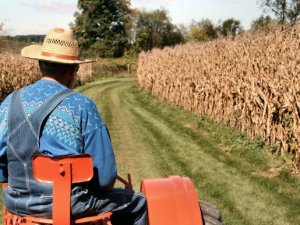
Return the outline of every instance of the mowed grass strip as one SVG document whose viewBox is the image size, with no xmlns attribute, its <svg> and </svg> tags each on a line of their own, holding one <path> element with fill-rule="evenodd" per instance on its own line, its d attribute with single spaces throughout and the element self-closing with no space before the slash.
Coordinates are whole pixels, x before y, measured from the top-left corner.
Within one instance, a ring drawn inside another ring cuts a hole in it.
<svg viewBox="0 0 300 225">
<path fill-rule="evenodd" d="M 221 124 L 213 122 L 208 119 L 195 116 L 181 109 L 162 102 L 141 90 L 137 87 L 135 78 L 119 79 L 121 78 L 98 81 L 79 88 L 78 90 L 91 97 L 96 103 L 110 131 L 120 174 L 125 175 L 128 171 L 133 175 L 134 188 L 139 189 L 141 178 L 152 177 L 162 177 L 177 174 L 183 176 L 187 176 L 191 178 L 197 190 L 199 198 L 213 203 L 221 209 L 224 223 L 229 225 L 240 224 L 282 225 L 289 224 L 300 224 L 300 210 L 299 177 L 294 176 L 283 170 L 279 170 L 281 163 L 264 151 L 262 139 L 252 140 L 245 135 L 237 132 Z"/>
</svg>

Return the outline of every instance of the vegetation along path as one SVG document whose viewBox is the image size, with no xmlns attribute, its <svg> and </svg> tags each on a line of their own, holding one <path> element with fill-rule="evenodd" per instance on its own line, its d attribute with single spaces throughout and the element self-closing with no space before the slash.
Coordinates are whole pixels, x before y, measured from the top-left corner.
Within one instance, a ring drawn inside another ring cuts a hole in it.
<svg viewBox="0 0 300 225">
<path fill-rule="evenodd" d="M 163 177 L 176 174 L 190 177 L 196 187 L 199 198 L 217 205 L 221 210 L 224 224 L 233 225 L 248 225 L 252 224 L 267 225 L 275 225 L 300 224 L 300 197 L 299 190 L 300 184 L 299 177 L 290 174 L 281 169 L 280 162 L 263 151 L 263 142 L 259 140 L 251 140 L 244 135 L 207 119 L 195 116 L 178 108 L 162 102 L 148 94 L 138 88 L 136 78 L 112 78 L 98 81 L 81 86 L 77 90 L 93 99 L 99 108 L 101 114 L 110 131 L 118 166 L 119 174 L 124 177 L 128 172 L 132 173 L 134 188 L 139 189 L 141 178 Z"/>
</svg>

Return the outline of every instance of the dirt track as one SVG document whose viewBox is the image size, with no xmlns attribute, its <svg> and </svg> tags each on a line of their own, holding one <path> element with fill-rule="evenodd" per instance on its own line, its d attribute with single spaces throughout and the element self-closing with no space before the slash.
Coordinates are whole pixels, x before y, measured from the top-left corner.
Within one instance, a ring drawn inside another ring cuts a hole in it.
<svg viewBox="0 0 300 225">
<path fill-rule="evenodd" d="M 140 182 L 143 177 L 162 177 L 176 174 L 190 177 L 194 183 L 198 193 L 199 198 L 211 202 L 219 207 L 222 211 L 224 224 L 233 225 L 259 224 L 276 225 L 299 224 L 300 218 L 300 196 L 297 190 L 300 184 L 299 179 L 292 180 L 296 182 L 291 184 L 290 180 L 278 176 L 272 177 L 270 173 L 266 176 L 255 166 L 243 161 L 243 159 L 225 151 L 228 147 L 215 141 L 213 135 L 198 127 L 184 112 L 180 113 L 170 112 L 162 107 L 159 111 L 154 107 L 145 104 L 141 99 L 135 88 L 136 84 L 136 78 L 116 78 L 97 81 L 76 89 L 93 99 L 96 103 L 105 122 L 109 128 L 117 160 L 119 174 L 124 176 L 128 172 L 132 173 L 134 188 L 139 189 Z"/>
</svg>

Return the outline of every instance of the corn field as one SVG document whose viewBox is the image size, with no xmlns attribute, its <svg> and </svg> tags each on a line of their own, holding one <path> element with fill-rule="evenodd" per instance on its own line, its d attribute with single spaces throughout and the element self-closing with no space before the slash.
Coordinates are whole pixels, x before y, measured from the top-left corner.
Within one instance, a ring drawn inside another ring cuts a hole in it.
<svg viewBox="0 0 300 225">
<path fill-rule="evenodd" d="M 33 60 L 26 59 L 18 55 L 8 54 L 2 54 L 0 57 L 0 104 L 4 99 L 5 97 L 15 90 L 33 83 L 40 78 L 40 74 L 37 61 Z M 81 64 L 77 76 L 81 84 L 90 81 L 92 78 L 92 64 Z"/>
<path fill-rule="evenodd" d="M 37 62 L 33 60 L 24 59 L 23 57 L 10 54 L 2 54 L 0 57 L 0 102 L 2 102 L 5 97 L 12 92 L 22 87 L 30 84 L 39 79 L 40 75 Z"/>
<path fill-rule="evenodd" d="M 79 70 L 77 74 L 77 80 L 78 80 L 80 84 L 85 84 L 83 83 L 89 82 L 93 80 L 93 64 L 89 63 L 87 64 L 81 64 L 79 68 Z"/>
<path fill-rule="evenodd" d="M 248 32 L 234 40 L 230 39 L 222 39 L 206 43 L 199 43 L 187 44 L 140 54 L 138 65 L 138 79 L 141 87 L 150 91 L 152 94 L 200 115 L 206 115 L 215 120 L 225 122 L 233 127 L 249 134 L 253 137 L 264 137 L 271 148 L 269 149 L 280 155 L 286 156 L 286 160 L 291 160 L 293 166 L 296 171 L 300 169 L 300 122 L 299 118 L 300 112 L 300 56 L 299 52 L 300 42 L 300 26 L 290 28 L 274 27 L 267 31 L 262 31 L 254 33 Z"/>
</svg>

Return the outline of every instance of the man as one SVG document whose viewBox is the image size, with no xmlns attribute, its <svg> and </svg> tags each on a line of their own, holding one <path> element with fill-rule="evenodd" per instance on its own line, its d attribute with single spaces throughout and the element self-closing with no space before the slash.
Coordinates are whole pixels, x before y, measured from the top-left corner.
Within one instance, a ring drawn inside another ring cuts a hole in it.
<svg viewBox="0 0 300 225">
<path fill-rule="evenodd" d="M 82 184 L 72 187 L 71 205 L 73 217 L 78 217 L 98 214 L 109 211 L 113 212 L 112 221 L 113 225 L 122 224 L 129 224 L 142 225 L 147 224 L 146 202 L 144 197 L 141 193 L 122 189 L 112 189 L 116 178 L 116 170 L 115 159 L 106 125 L 104 124 L 94 103 L 88 98 L 80 94 L 70 91 L 74 86 L 76 74 L 80 64 L 91 62 L 78 59 L 78 45 L 71 31 L 58 28 L 53 28 L 47 35 L 42 45 L 32 45 L 22 49 L 21 55 L 28 58 L 38 60 L 42 76 L 41 80 L 29 86 L 15 92 L 8 96 L 0 106 L 0 177 L 2 182 L 8 181 L 8 188 L 3 191 L 3 199 L 8 210 L 13 214 L 51 217 L 52 209 L 52 185 L 38 182 L 32 176 L 32 157 L 36 154 L 43 154 L 51 156 L 56 156 L 86 153 L 92 155 L 94 166 L 94 176 L 91 182 Z"/>
</svg>

